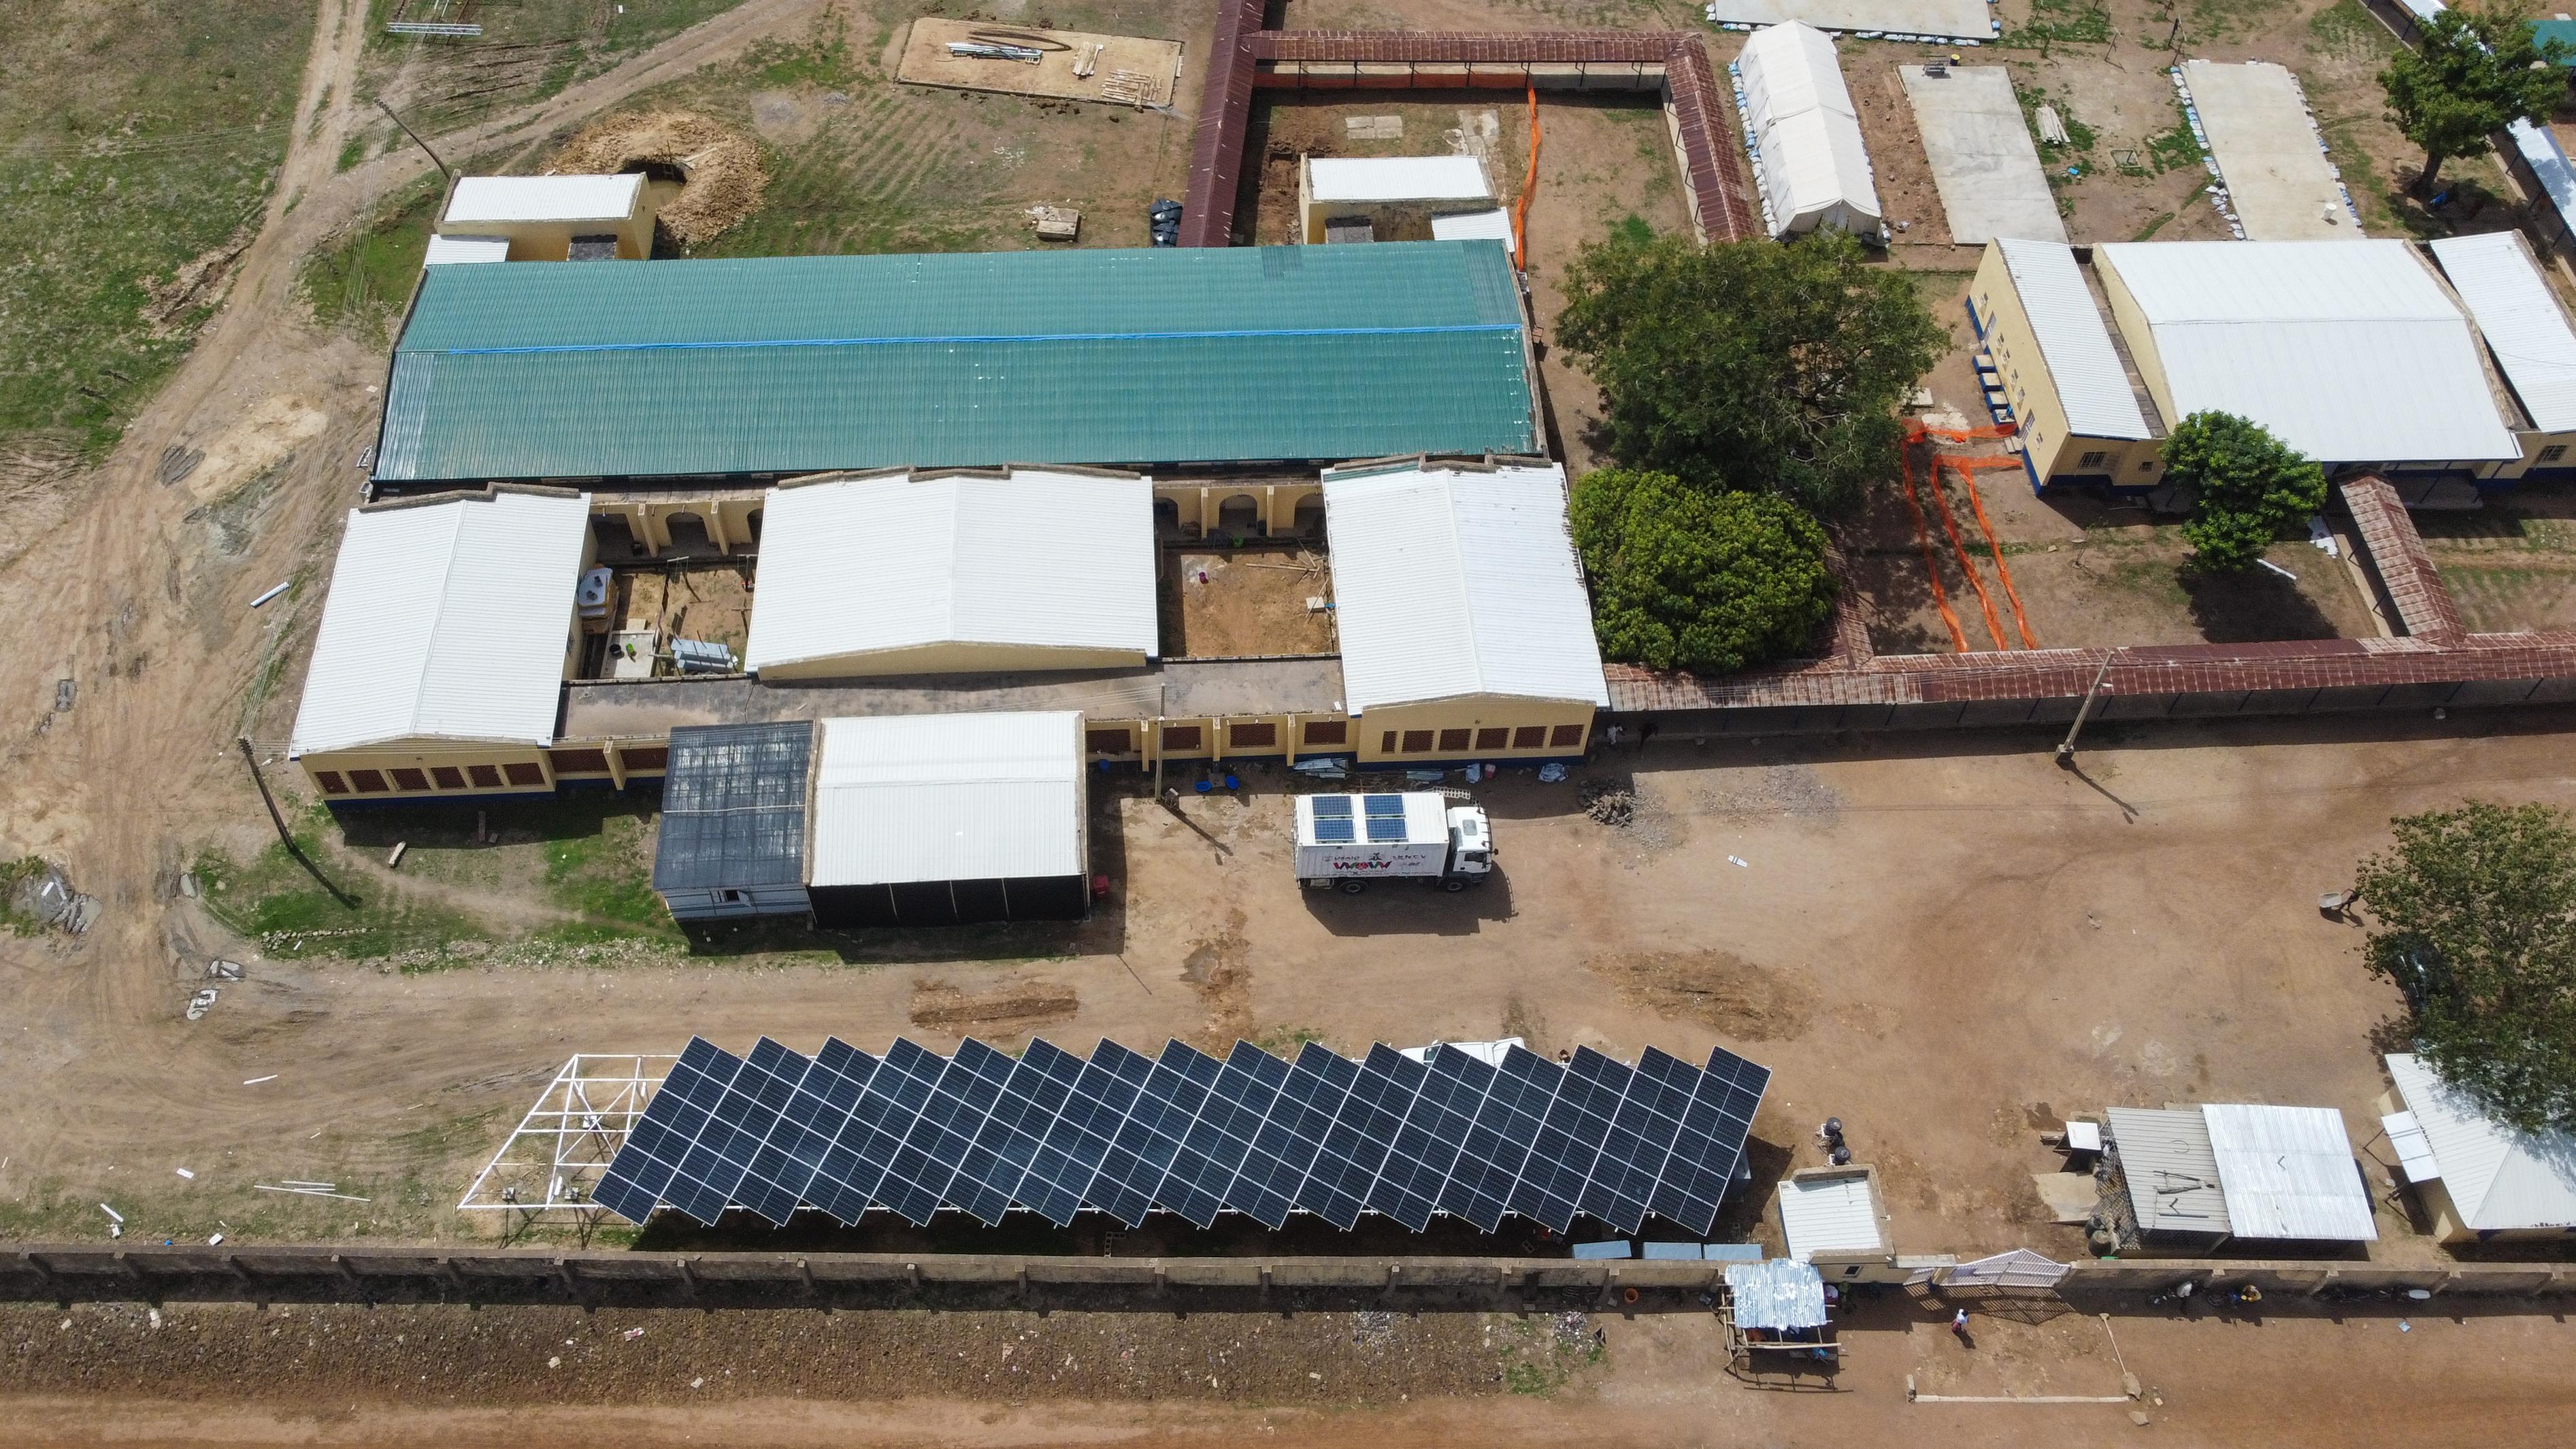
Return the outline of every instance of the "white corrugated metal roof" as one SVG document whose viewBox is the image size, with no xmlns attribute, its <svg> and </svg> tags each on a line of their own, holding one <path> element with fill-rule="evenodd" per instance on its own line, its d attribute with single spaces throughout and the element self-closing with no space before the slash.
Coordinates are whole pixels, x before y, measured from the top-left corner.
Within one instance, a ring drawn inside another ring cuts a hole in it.
<svg viewBox="0 0 2576 1449">
<path fill-rule="evenodd" d="M 2377 1237 L 2370 1197 L 2357 1167 L 2341 1113 L 2331 1108 L 2238 1104 L 2205 1104 L 2201 1110 L 2236 1237 L 2325 1241 L 2374 1241 Z"/>
<path fill-rule="evenodd" d="M 2146 319 L 2179 418 L 2203 410 L 2229 411 L 2259 422 L 2289 445 L 2320 462 L 2422 462 L 2520 458 L 2521 452 L 2499 413 L 2466 318 L 2405 241 L 2353 241 L 2159 242 L 2100 245 L 2094 257 L 2123 281 Z"/>
<path fill-rule="evenodd" d="M 1001 712 L 829 719 L 821 721 L 810 818 L 807 884 L 818 887 L 932 881 L 1047 878 L 1086 874 L 1082 853 L 1081 715 L 1075 712 Z"/>
<path fill-rule="evenodd" d="M 1017 468 L 1006 477 L 884 475 L 773 488 L 766 498 L 761 560 L 746 652 L 748 669 L 956 643 L 1156 654 L 1159 648 L 1151 484 L 1147 479 Z"/>
<path fill-rule="evenodd" d="M 1373 158 L 1309 158 L 1311 193 L 1316 202 L 1353 203 L 1473 200 L 1492 198 L 1493 193 L 1480 161 L 1472 155 Z"/>
<path fill-rule="evenodd" d="M 589 524 L 588 497 L 501 491 L 492 496 L 351 512 L 336 560 L 293 734 L 297 754 L 414 738 L 547 744 L 553 737 Z"/>
<path fill-rule="evenodd" d="M 424 265 L 499 262 L 508 260 L 509 239 L 505 237 L 466 235 L 431 235 L 424 258 Z"/>
<path fill-rule="evenodd" d="M 2499 366 L 2539 432 L 2576 432 L 2576 335 L 2519 232 L 2505 231 L 2435 240 L 2430 244 L 2447 277 L 2468 308 Z"/>
<path fill-rule="evenodd" d="M 1778 1201 L 1785 1244 L 1789 1257 L 1802 1264 L 1819 1254 L 1883 1253 L 1889 1250 L 1882 1226 L 1878 1201 L 1866 1172 L 1855 1170 L 1835 1174 L 1786 1178 L 1779 1184 Z"/>
<path fill-rule="evenodd" d="M 1323 476 L 1347 711 L 1355 715 L 1375 707 L 1481 695 L 1609 704 L 1600 655 L 1567 521 L 1565 479 L 1559 465 L 1475 469 L 1402 466 Z"/>
<path fill-rule="evenodd" d="M 2196 1111 L 2113 1107 L 2106 1114 L 2128 1188 L 2134 1215 L 2142 1231 L 2221 1235 L 2234 1231 L 2204 1115 Z"/>
<path fill-rule="evenodd" d="M 2409 1182 L 2418 1184 L 2438 1180 L 2442 1174 L 2421 1126 L 2411 1110 L 2382 1115 L 2383 1130 L 2400 1158 L 2401 1168 Z"/>
<path fill-rule="evenodd" d="M 1771 204 L 1775 227 L 1786 232 L 1821 217 L 1832 222 L 1838 209 L 1851 213 L 1841 223 L 1859 222 L 1858 230 L 1875 226 L 1883 216 L 1857 117 L 1842 75 L 1832 39 L 1812 26 L 1791 22 L 1759 30 L 1747 41 L 1737 64 L 1745 98 L 1747 119 L 1760 148 L 1760 181 Z"/>
<path fill-rule="evenodd" d="M 485 223 L 620 220 L 634 215 L 644 177 L 638 173 L 613 175 L 563 175 L 532 177 L 463 177 L 457 182 L 440 226 L 447 227 Z"/>
<path fill-rule="evenodd" d="M 1510 247 L 1516 241 L 1510 211 L 1500 208 L 1433 218 L 1431 223 L 1434 240 L 1495 239 Z"/>
<path fill-rule="evenodd" d="M 2447 1086 L 2428 1064 L 2409 1054 L 2390 1054 L 2385 1060 L 2400 1095 L 2420 1128 L 2448 1193 L 2466 1228 L 2481 1231 L 2576 1227 L 2576 1132 L 2525 1133 L 2491 1120 L 2471 1097 Z"/>
<path fill-rule="evenodd" d="M 2110 439 L 2145 439 L 2151 434 L 2101 312 L 2068 244 L 1999 238 L 1998 246 L 2067 415 L 2072 434 Z"/>
</svg>

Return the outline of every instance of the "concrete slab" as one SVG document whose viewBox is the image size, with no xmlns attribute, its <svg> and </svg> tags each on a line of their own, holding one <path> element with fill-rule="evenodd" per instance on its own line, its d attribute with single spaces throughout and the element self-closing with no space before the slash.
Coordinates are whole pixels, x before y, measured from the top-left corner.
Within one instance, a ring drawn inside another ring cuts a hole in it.
<svg viewBox="0 0 2576 1449">
<path fill-rule="evenodd" d="M 1762 26 L 1797 20 L 1823 30 L 1868 35 L 1931 36 L 1981 42 L 1994 38 L 1993 12 L 1984 0 L 1713 0 L 1705 12 L 1713 23 Z"/>
<path fill-rule="evenodd" d="M 2238 221 L 2249 240 L 2350 239 L 2363 234 L 2306 108 L 2297 80 L 2287 68 L 2266 62 L 2227 64 L 2194 59 L 2184 63 L 2184 80 Z"/>
<path fill-rule="evenodd" d="M 1178 84 L 1183 46 L 1171 41 L 1004 24 L 924 17 L 913 22 L 898 66 L 897 79 L 911 84 L 1151 107 L 1170 106 Z M 961 57 L 947 51 L 951 42 L 1003 45 L 1039 51 L 1039 62 Z"/>
<path fill-rule="evenodd" d="M 1917 121 L 1954 243 L 1979 246 L 1997 237 L 2062 242 L 2069 239 L 2007 72 L 2000 66 L 1950 67 L 1946 76 L 1931 75 L 1921 64 L 1897 67 Z"/>
</svg>

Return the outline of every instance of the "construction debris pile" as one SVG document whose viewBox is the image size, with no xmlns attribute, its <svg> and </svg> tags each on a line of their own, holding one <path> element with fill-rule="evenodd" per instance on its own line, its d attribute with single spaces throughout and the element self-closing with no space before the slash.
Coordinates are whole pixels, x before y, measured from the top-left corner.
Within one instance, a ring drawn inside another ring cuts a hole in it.
<svg viewBox="0 0 2576 1449">
<path fill-rule="evenodd" d="M 1596 822 L 1614 828 L 1625 828 L 1634 821 L 1637 803 L 1633 790 L 1624 784 L 1612 781 L 1593 780 L 1584 782 L 1579 789 L 1579 800 L 1586 814 Z"/>
</svg>

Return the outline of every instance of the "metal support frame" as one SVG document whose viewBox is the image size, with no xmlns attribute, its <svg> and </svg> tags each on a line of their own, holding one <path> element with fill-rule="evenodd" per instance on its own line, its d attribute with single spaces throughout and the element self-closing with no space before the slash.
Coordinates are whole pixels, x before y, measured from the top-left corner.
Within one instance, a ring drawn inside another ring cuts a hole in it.
<svg viewBox="0 0 2576 1449">
<path fill-rule="evenodd" d="M 569 1219 L 594 1227 L 607 1211 L 591 1202 L 591 1193 L 678 1057 L 670 1054 L 575 1054 L 563 1066 L 488 1163 L 480 1170 L 457 1207 L 462 1212 L 521 1214 L 520 1226 L 542 1218 Z"/>
</svg>

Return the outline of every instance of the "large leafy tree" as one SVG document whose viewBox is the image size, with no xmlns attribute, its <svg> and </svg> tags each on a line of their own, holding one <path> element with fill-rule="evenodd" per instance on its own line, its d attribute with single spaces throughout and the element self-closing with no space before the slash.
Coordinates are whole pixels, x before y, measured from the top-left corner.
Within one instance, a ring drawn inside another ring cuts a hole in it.
<svg viewBox="0 0 2576 1449">
<path fill-rule="evenodd" d="M 1565 274 L 1568 301 L 1556 324 L 1556 339 L 1581 361 L 1603 392 L 1611 454 L 1624 466 L 1707 480 L 1716 490 L 1776 492 L 1823 514 L 1841 510 L 1894 476 L 1901 430 L 1894 411 L 1949 340 L 1902 273 L 1867 265 L 1862 245 L 1840 232 L 1822 232 L 1784 246 L 1765 240 L 1701 248 L 1682 236 L 1585 246 Z"/>
<path fill-rule="evenodd" d="M 2194 563 L 2204 569 L 2228 573 L 2250 568 L 2285 529 L 2320 512 L 2326 503 L 2327 485 L 2323 470 L 2254 422 L 2225 412 L 2205 411 L 2185 417 L 2170 433 L 2162 449 L 2169 479 L 2197 489 L 2197 500 L 2183 530 L 2194 549 Z"/>
<path fill-rule="evenodd" d="M 1577 483 L 1572 500 L 1572 528 L 1594 592 L 1596 629 L 1606 658 L 1657 668 L 1726 672 L 1793 654 L 1806 645 L 1831 608 L 1836 586 L 1825 565 L 1825 532 L 1803 509 L 1783 499 L 1755 493 L 1712 493 L 1666 473 L 1613 469 L 1594 472 Z"/>
<path fill-rule="evenodd" d="M 2539 803 L 2510 807 L 2472 800 L 2460 808 L 2397 818 L 2393 851 L 2366 859 L 2359 870 L 2358 897 L 2377 921 L 2364 949 L 2371 972 L 2396 982 L 2406 994 L 2416 1048 L 2450 1082 L 2477 1097 L 2495 1117 L 2527 1130 L 2576 1127 L 2576 832 L 2565 813 Z"/>
<path fill-rule="evenodd" d="M 2573 53 L 2562 41 L 2537 42 L 2530 24 L 2517 19 L 2487 19 L 2446 8 L 2418 25 L 2421 40 L 2417 50 L 2400 50 L 2380 75 L 2390 116 L 2407 138 L 2425 150 L 2426 161 L 2414 187 L 2428 192 L 2445 160 L 2475 155 L 2486 148 L 2489 136 L 2517 120 L 2546 118 L 2566 93 L 2567 82 L 2559 64 Z"/>
</svg>

